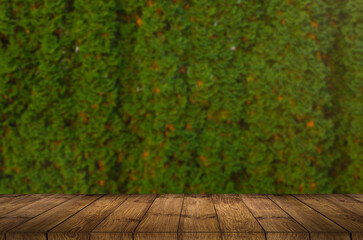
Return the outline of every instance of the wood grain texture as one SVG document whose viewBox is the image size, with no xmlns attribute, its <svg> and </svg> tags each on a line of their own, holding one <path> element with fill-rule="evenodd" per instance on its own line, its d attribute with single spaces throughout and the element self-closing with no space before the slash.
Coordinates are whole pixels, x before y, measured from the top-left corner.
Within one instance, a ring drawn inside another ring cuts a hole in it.
<svg viewBox="0 0 363 240">
<path fill-rule="evenodd" d="M 267 240 L 274 239 L 296 239 L 307 240 L 309 237 L 309 233 L 304 228 L 288 215 L 278 206 L 267 197 L 268 196 L 262 195 L 253 194 L 249 195 L 241 195 L 242 199 L 251 212 L 254 216 L 259 222 L 266 233 Z"/>
<path fill-rule="evenodd" d="M 352 233 L 357 233 L 362 232 L 363 226 L 363 216 L 360 216 L 353 212 L 341 207 L 337 204 L 330 201 L 322 197 L 322 195 L 293 195 L 298 199 L 325 216 L 341 226 L 342 227 Z M 352 240 L 356 240 L 353 237 Z"/>
<path fill-rule="evenodd" d="M 217 233 L 221 233 L 217 219 L 217 217 L 213 203 L 211 197 L 208 195 L 185 195 L 182 210 L 179 229 L 179 232 L 183 233 L 186 232 L 196 233 L 200 232 L 213 233 L 213 232 Z"/>
<path fill-rule="evenodd" d="M 46 197 L 50 196 L 50 194 L 26 194 L 28 195 L 23 195 L 15 197 L 15 198 L 10 201 L 6 201 L 0 204 L 0 216 L 1 217 L 6 214 L 15 210 L 23 207 L 34 202 L 34 201 L 39 200 Z"/>
<path fill-rule="evenodd" d="M 132 195 L 124 202 L 111 214 L 94 229 L 91 233 L 91 240 L 96 239 L 109 239 L 108 236 L 111 236 L 107 233 L 132 233 L 135 229 L 155 199 L 157 195 Z M 129 235 L 120 234 L 121 237 L 127 239 Z"/>
<path fill-rule="evenodd" d="M 15 201 L 17 206 L 23 206 L 4 215 L 0 218 L 0 235 L 6 236 L 6 239 L 8 240 L 9 235 L 5 235 L 5 231 L 6 232 L 19 225 L 42 213 L 47 211 L 52 208 L 72 198 L 74 195 L 43 195 L 42 198 L 28 198 L 28 200 L 34 200 L 32 201 L 28 201 L 27 204 L 22 204 L 18 205 L 19 201 Z M 25 203 L 22 200 L 21 202 Z"/>
<path fill-rule="evenodd" d="M 221 240 L 221 233 L 217 233 L 199 232 L 194 233 L 188 232 L 187 233 L 183 232 L 184 233 L 178 233 L 178 240 Z"/>
<path fill-rule="evenodd" d="M 175 232 L 171 233 L 167 233 L 161 232 L 156 233 L 150 232 L 152 233 L 138 233 L 134 235 L 134 240 L 177 240 L 177 233 Z"/>
<path fill-rule="evenodd" d="M 218 195 L 212 195 L 212 197 L 217 214 L 222 233 L 261 233 L 264 237 L 264 231 L 249 210 L 242 200 L 241 195 L 223 194 Z"/>
<path fill-rule="evenodd" d="M 270 199 L 276 203 L 276 204 L 293 218 L 310 232 L 310 238 L 315 239 L 328 240 L 336 238 L 335 236 L 340 237 L 336 239 L 350 240 L 350 234 L 345 230 L 330 220 L 304 204 L 292 196 L 288 195 L 267 195 Z"/>
<path fill-rule="evenodd" d="M 140 233 L 144 232 L 149 233 L 161 232 L 168 233 L 176 233 L 178 229 L 179 221 L 183 200 L 183 195 L 165 194 L 166 195 L 161 195 L 156 198 L 148 211 L 136 229 L 134 233 Z"/>
<path fill-rule="evenodd" d="M 97 225 L 117 208 L 121 204 L 129 197 L 126 195 L 105 195 L 94 202 L 70 218 L 60 224 L 52 230 L 48 232 L 48 240 L 61 240 L 70 239 L 89 240 L 90 233 Z"/>
<path fill-rule="evenodd" d="M 319 195 L 322 197 L 338 205 L 343 208 L 353 212 L 361 216 L 363 216 L 363 206 L 361 202 L 355 199 L 350 198 L 350 197 L 339 194 L 331 194 L 327 195 Z"/>
<path fill-rule="evenodd" d="M 359 201 L 363 203 L 363 194 L 346 194 L 346 196 L 350 197 Z"/>
<path fill-rule="evenodd" d="M 57 240 L 61 239 L 94 240 L 179 240 L 238 240 L 242 239 L 263 240 L 283 240 L 287 239 L 306 240 L 363 240 L 363 203 L 360 195 L 353 194 L 305 195 L 264 195 L 250 194 L 180 195 L 176 194 L 154 195 L 111 195 L 94 195 L 41 194 L 37 195 L 0 195 L 0 211 L 4 212 L 0 217 L 0 240 Z"/>
<path fill-rule="evenodd" d="M 68 218 L 75 214 L 83 208 L 90 204 L 94 201 L 103 195 L 74 195 L 73 198 L 35 217 L 13 229 L 7 232 L 6 237 L 7 240 L 25 240 L 29 239 L 40 240 L 46 240 L 46 232 L 52 228 L 59 224 Z"/>
<path fill-rule="evenodd" d="M 363 233 L 361 232 L 357 233 L 352 233 L 352 240 L 363 240 Z"/>
<path fill-rule="evenodd" d="M 202 240 L 203 239 L 221 239 L 221 233 L 214 206 L 210 195 L 185 195 L 182 210 L 179 228 L 179 235 L 181 239 L 193 239 L 193 238 Z M 193 233 L 191 234 L 183 234 L 185 233 Z"/>
<path fill-rule="evenodd" d="M 263 233 L 222 233 L 223 240 L 265 240 L 265 234 Z"/>
<path fill-rule="evenodd" d="M 91 231 L 91 234 L 90 239 L 93 240 L 133 240 L 132 233 L 121 233 L 115 232 L 107 233 L 92 233 Z"/>
</svg>

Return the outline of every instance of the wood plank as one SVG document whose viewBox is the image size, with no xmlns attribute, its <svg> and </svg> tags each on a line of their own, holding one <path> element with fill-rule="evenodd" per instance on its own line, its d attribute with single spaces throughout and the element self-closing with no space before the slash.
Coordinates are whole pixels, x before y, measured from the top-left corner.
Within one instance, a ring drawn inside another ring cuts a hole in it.
<svg viewBox="0 0 363 240">
<path fill-rule="evenodd" d="M 288 215 L 278 206 L 273 202 L 265 195 L 249 194 L 241 195 L 242 199 L 251 212 L 261 225 L 266 233 L 267 240 L 276 239 L 294 239 L 309 240 L 309 233 L 298 223 Z"/>
<path fill-rule="evenodd" d="M 310 239 L 313 240 L 326 240 L 335 239 L 350 240 L 350 234 L 345 230 L 330 220 L 318 213 L 314 210 L 302 203 L 292 196 L 288 195 L 267 195 L 268 197 L 293 218 L 310 232 Z"/>
<path fill-rule="evenodd" d="M 363 228 L 363 217 L 358 215 L 355 213 L 345 208 L 343 208 L 336 204 L 322 197 L 322 195 L 293 195 L 298 199 L 304 203 L 333 221 L 352 233 L 357 233 L 362 232 Z"/>
<path fill-rule="evenodd" d="M 359 201 L 363 203 L 363 194 L 345 194 L 348 196 Z"/>
<path fill-rule="evenodd" d="M 0 204 L 4 203 L 5 202 L 12 201 L 17 198 L 23 196 L 19 194 L 0 194 Z"/>
<path fill-rule="evenodd" d="M 109 194 L 111 195 L 106 195 L 98 199 L 94 202 L 79 212 L 57 226 L 48 232 L 48 240 L 74 239 L 83 240 L 89 240 L 90 234 L 89 234 L 97 225 L 117 208 L 121 204 L 129 197 L 126 195 Z"/>
<path fill-rule="evenodd" d="M 182 210 L 179 228 L 179 235 L 181 239 L 189 239 L 193 238 L 198 239 L 221 239 L 221 233 L 216 213 L 212 199 L 210 195 L 204 194 L 198 195 L 185 195 Z M 185 233 L 194 233 L 192 234 L 183 234 Z"/>
<path fill-rule="evenodd" d="M 198 232 L 194 233 L 190 232 L 184 232 L 182 233 L 178 233 L 178 240 L 221 240 L 221 233 L 214 233 L 202 232 L 204 233 Z"/>
<path fill-rule="evenodd" d="M 6 214 L 15 210 L 23 207 L 43 198 L 51 196 L 51 194 L 28 194 L 24 195 L 18 196 L 13 199 L 10 201 L 5 202 L 0 205 L 0 217 L 1 217 Z"/>
<path fill-rule="evenodd" d="M 74 195 L 73 198 L 41 214 L 22 224 L 17 227 L 12 229 L 6 233 L 6 240 L 25 240 L 29 239 L 38 240 L 47 240 L 46 232 L 62 222 L 76 213 L 102 196 L 103 195 Z"/>
<path fill-rule="evenodd" d="M 262 239 L 261 237 L 261 233 L 223 233 L 223 240 L 258 240 L 265 239 L 265 235 L 264 234 Z"/>
<path fill-rule="evenodd" d="M 137 227 L 134 233 L 134 237 L 139 240 L 156 238 L 154 239 L 160 239 L 177 240 L 177 233 L 182 206 L 183 200 L 183 195 L 175 194 L 165 194 L 163 195 L 158 195 L 151 206 L 146 214 Z M 158 234 L 160 233 L 171 233 L 169 234 Z"/>
<path fill-rule="evenodd" d="M 134 239 L 137 240 L 176 240 L 177 238 L 177 233 L 169 233 L 161 232 L 155 233 L 155 232 L 153 233 L 138 233 L 134 235 Z"/>
<path fill-rule="evenodd" d="M 358 215 L 363 216 L 363 203 L 355 199 L 350 198 L 350 197 L 339 194 L 331 194 L 327 195 L 320 195 L 324 198 L 340 206 L 341 207 L 353 212 L 357 214 Z"/>
<path fill-rule="evenodd" d="M 3 235 L 5 239 L 5 233 L 15 227 L 35 217 L 70 199 L 75 195 L 67 195 L 49 195 L 39 200 L 31 202 L 31 203 L 23 207 L 10 212 L 0 217 L 0 235 Z"/>
<path fill-rule="evenodd" d="M 219 223 L 221 228 L 223 239 L 228 238 L 228 239 L 239 238 L 243 239 L 244 237 L 249 235 L 255 239 L 265 239 L 265 234 L 259 223 L 258 223 L 242 200 L 241 196 L 236 194 L 221 194 L 215 195 L 215 193 L 212 197 L 218 218 Z M 238 235 L 234 234 L 227 236 L 226 232 L 227 233 L 247 233 Z"/>
<path fill-rule="evenodd" d="M 132 233 L 135 229 L 155 199 L 157 195 L 132 195 L 124 202 L 111 214 L 91 232 L 91 240 L 96 239 L 109 239 L 111 236 L 111 239 L 117 238 L 124 239 L 128 239 L 132 240 L 132 235 L 123 233 Z M 111 235 L 108 233 L 114 233 Z M 113 234 L 118 233 L 120 234 Z"/>
<path fill-rule="evenodd" d="M 91 233 L 91 240 L 106 240 L 104 239 L 111 240 L 133 240 L 133 233 L 123 233 L 113 232 L 109 233 L 107 232 L 105 233 L 100 234 L 96 233 Z"/>
</svg>

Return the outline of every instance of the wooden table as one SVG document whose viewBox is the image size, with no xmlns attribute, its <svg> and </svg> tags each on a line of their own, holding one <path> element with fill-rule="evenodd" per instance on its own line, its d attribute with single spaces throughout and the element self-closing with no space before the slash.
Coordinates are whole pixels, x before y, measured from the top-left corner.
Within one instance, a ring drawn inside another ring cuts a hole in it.
<svg viewBox="0 0 363 240">
<path fill-rule="evenodd" d="M 96 240 L 106 239 L 119 240 L 143 239 L 160 240 L 199 240 L 204 239 L 208 240 L 267 239 L 276 240 L 299 239 L 327 239 L 332 240 L 339 239 L 354 240 L 363 239 L 363 195 L 354 194 L 342 195 L 241 195 L 232 194 L 212 195 L 179 195 L 175 194 L 155 195 L 76 195 L 42 194 L 17 195 L 0 195 L 0 240 L 12 240 L 17 239 L 28 240 L 32 239 L 43 240 L 85 239 Z"/>
</svg>

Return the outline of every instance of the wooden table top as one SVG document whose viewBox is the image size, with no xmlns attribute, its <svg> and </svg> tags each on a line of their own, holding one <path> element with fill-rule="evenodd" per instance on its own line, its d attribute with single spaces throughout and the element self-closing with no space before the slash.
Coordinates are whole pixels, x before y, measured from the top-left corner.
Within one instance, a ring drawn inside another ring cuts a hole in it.
<svg viewBox="0 0 363 240">
<path fill-rule="evenodd" d="M 180 195 L 176 194 L 144 195 L 101 194 L 97 195 L 27 194 L 20 195 L 12 194 L 10 195 L 0 195 L 0 240 L 12 240 L 16 239 L 27 240 L 62 240 L 66 239 L 89 240 L 102 240 L 106 239 L 119 240 L 178 240 L 231 240 L 244 239 L 261 240 L 265 239 L 278 240 L 292 239 L 296 240 L 323 239 L 335 240 L 339 239 L 354 240 L 363 239 L 363 194 L 301 195 L 260 195 L 252 194 Z"/>
</svg>

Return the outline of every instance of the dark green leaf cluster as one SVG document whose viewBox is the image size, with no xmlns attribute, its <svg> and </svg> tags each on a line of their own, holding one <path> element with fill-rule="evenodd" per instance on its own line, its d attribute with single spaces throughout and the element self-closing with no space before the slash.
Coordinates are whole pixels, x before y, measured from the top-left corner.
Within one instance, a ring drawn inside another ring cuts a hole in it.
<svg viewBox="0 0 363 240">
<path fill-rule="evenodd" d="M 360 0 L 277 0 L 263 1 L 149 0 L 145 1 L 37 0 L 0 2 L 0 193 L 347 193 L 363 193 L 363 5 Z"/>
</svg>

